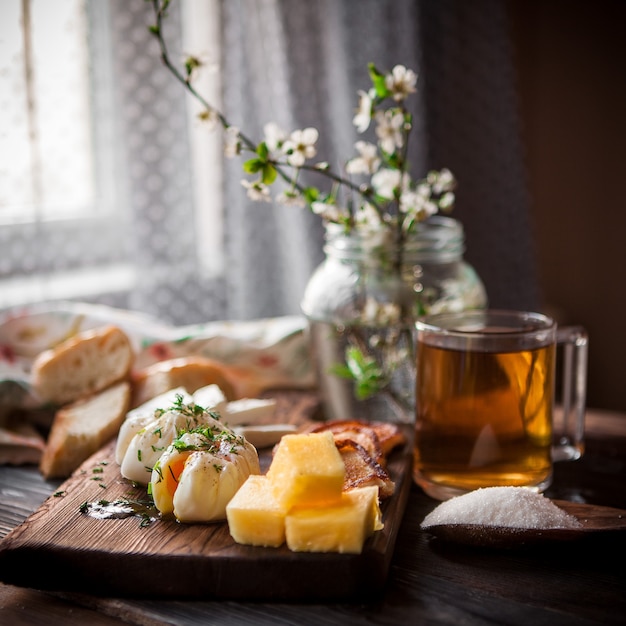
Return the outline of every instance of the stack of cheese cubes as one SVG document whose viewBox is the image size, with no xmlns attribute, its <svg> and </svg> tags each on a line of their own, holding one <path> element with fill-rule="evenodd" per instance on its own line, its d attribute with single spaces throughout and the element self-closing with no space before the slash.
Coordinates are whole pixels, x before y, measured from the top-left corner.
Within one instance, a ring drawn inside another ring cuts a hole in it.
<svg viewBox="0 0 626 626">
<path fill-rule="evenodd" d="M 374 486 L 343 491 L 345 468 L 342 458 L 336 447 L 332 432 L 285 435 L 278 445 L 267 475 L 251 475 L 227 505 L 226 511 L 230 534 L 237 543 L 260 546 L 277 547 L 286 542 L 291 551 L 360 553 L 367 538 L 375 531 L 383 528 L 378 498 L 378 487 Z"/>
</svg>

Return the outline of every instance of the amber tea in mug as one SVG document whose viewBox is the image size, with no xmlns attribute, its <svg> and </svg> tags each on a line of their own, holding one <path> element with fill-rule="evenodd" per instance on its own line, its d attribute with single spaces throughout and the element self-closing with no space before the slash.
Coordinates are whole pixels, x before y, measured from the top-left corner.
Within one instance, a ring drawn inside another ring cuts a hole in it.
<svg viewBox="0 0 626 626">
<path fill-rule="evenodd" d="M 474 311 L 433 315 L 417 322 L 416 418 L 414 452 L 414 480 L 432 497 L 442 500 L 482 487 L 495 486 L 525 486 L 542 492 L 551 482 L 554 459 L 578 458 L 583 452 L 584 403 L 586 372 L 586 335 L 582 329 L 570 327 L 558 330 L 553 320 L 541 314 L 510 311 Z M 554 394 L 557 344 L 567 345 L 564 373 L 564 390 L 568 395 L 563 407 L 564 425 L 555 442 Z"/>
</svg>

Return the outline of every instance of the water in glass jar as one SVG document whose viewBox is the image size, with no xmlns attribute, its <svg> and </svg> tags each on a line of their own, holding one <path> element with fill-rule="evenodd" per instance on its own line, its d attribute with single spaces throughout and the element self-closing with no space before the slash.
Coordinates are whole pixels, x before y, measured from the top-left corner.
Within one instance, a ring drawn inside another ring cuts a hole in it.
<svg viewBox="0 0 626 626">
<path fill-rule="evenodd" d="M 309 326 L 314 360 L 319 382 L 322 401 L 326 419 L 361 419 L 387 421 L 398 423 L 411 423 L 414 419 L 415 365 L 412 328 L 399 326 L 377 327 L 358 325 L 346 326 L 320 322 L 311 322 Z M 354 381 L 332 373 L 337 367 L 346 365 L 346 351 L 356 348 L 382 375 L 383 387 L 364 399 L 358 399 Z"/>
</svg>

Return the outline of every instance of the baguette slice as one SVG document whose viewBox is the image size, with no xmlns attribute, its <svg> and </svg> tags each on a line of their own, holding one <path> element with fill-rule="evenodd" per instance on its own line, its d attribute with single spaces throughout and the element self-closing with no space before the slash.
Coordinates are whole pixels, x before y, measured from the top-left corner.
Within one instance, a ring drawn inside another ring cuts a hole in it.
<svg viewBox="0 0 626 626">
<path fill-rule="evenodd" d="M 101 448 L 117 434 L 130 406 L 131 394 L 131 384 L 127 381 L 122 381 L 94 395 L 77 401 L 58 410 L 55 416 L 47 443 L 40 462 L 40 470 L 45 478 L 66 478 L 79 467 L 81 463 Z"/>
<path fill-rule="evenodd" d="M 99 392 L 118 382 L 129 378 L 134 356 L 129 338 L 120 328 L 108 325 L 79 333 L 55 347 L 39 354 L 32 365 L 32 380 L 34 390 L 42 401 L 55 405 L 69 404 L 89 395 Z"/>
<path fill-rule="evenodd" d="M 134 373 L 133 378 L 133 397 L 132 406 L 136 407 L 141 405 L 155 397 L 178 387 L 184 388 L 191 395 L 200 388 L 215 384 L 218 386 L 228 401 L 235 400 L 235 392 L 226 367 L 218 362 L 208 358 L 196 356 L 188 356 L 158 362 Z"/>
</svg>

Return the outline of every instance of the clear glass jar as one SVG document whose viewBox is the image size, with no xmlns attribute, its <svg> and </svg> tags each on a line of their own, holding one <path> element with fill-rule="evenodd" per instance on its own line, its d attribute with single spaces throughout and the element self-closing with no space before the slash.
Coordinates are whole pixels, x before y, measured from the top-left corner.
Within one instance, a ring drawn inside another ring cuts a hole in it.
<svg viewBox="0 0 626 626">
<path fill-rule="evenodd" d="M 464 259 L 464 232 L 461 223 L 449 217 L 434 216 L 419 225 L 419 230 L 400 245 L 390 237 L 369 237 L 357 232 L 348 233 L 338 224 L 328 224 L 326 232 L 325 259 L 310 278 L 302 302 L 302 309 L 309 322 L 310 344 L 326 419 L 366 419 L 410 423 L 414 418 L 415 365 L 414 360 L 414 322 L 419 315 L 440 311 L 452 311 L 486 307 L 487 299 L 484 285 L 474 270 Z"/>
</svg>

